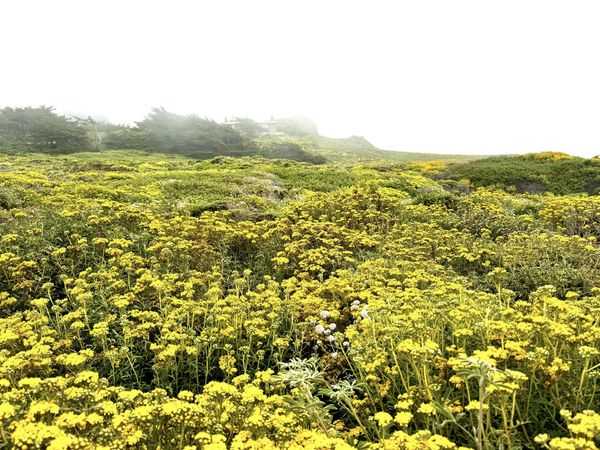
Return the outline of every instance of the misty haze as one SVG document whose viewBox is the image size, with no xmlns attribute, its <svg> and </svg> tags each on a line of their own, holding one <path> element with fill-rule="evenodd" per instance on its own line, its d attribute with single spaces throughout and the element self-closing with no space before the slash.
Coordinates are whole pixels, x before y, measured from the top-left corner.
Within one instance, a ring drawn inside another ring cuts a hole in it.
<svg viewBox="0 0 600 450">
<path fill-rule="evenodd" d="M 30 450 L 397 450 L 597 450 L 600 446 L 600 69 L 597 57 L 599 4 L 593 1 L 342 1 L 96 2 L 22 0 L 0 4 L 0 310 L 0 448 Z"/>
</svg>

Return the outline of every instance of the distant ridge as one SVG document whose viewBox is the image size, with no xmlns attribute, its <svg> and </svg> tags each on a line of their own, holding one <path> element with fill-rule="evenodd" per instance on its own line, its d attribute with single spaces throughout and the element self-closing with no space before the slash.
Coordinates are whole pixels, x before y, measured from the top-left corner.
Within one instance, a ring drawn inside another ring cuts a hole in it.
<svg viewBox="0 0 600 450">
<path fill-rule="evenodd" d="M 318 135 L 303 136 L 301 137 L 285 135 L 265 136 L 258 140 L 264 143 L 289 142 L 297 144 L 309 152 L 322 157 L 331 162 L 348 162 L 387 161 L 397 162 L 441 160 L 449 162 L 466 162 L 486 157 L 482 155 L 459 155 L 395 151 L 379 149 L 364 137 L 360 136 L 352 136 L 345 138 L 335 138 Z"/>
</svg>

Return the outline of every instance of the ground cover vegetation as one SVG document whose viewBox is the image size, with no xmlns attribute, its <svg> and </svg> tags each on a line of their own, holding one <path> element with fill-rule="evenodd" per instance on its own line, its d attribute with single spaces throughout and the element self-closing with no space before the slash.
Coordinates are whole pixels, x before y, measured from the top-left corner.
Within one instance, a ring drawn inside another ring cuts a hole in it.
<svg viewBox="0 0 600 450">
<path fill-rule="evenodd" d="M 505 156 L 493 157 L 472 161 L 467 164 L 453 164 L 440 176 L 456 180 L 468 179 L 476 186 L 508 188 L 518 192 L 540 193 L 547 192 L 558 194 L 581 193 L 598 194 L 600 190 L 600 159 L 596 157 L 590 159 L 571 156 L 567 154 L 558 152 L 543 152 L 517 156 Z"/>
<path fill-rule="evenodd" d="M 195 159 L 175 155 L 109 151 L 58 156 L 0 154 L 0 447 L 26 449 L 353 449 L 597 449 L 600 424 L 600 198 L 574 192 L 536 194 L 477 186 L 461 177 L 441 180 L 452 168 L 441 163 L 321 165 L 256 157 Z"/>
</svg>

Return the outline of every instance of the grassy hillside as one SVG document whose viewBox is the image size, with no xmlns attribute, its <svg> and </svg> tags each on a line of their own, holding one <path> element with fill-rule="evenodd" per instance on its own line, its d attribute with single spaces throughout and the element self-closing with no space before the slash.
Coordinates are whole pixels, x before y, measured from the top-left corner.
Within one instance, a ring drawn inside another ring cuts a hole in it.
<svg viewBox="0 0 600 450">
<path fill-rule="evenodd" d="M 426 175 L 446 170 L 440 163 L 370 162 L 357 164 L 312 164 L 255 157 L 199 159 L 138 152 L 105 152 L 68 155 L 0 155 L 0 447 L 26 449 L 354 450 L 417 449 L 428 450 L 491 449 L 595 449 L 600 432 L 600 323 L 600 200 L 597 196 L 520 194 L 487 188 L 451 190 Z"/>
<path fill-rule="evenodd" d="M 550 192 L 558 194 L 577 193 L 585 193 L 594 194 L 600 192 L 600 161 L 596 158 L 590 159 L 575 157 L 563 153 L 547 152 L 518 156 L 504 156 L 487 158 L 461 164 L 454 164 L 439 176 L 455 180 L 463 179 L 468 180 L 475 186 L 495 186 L 503 188 L 514 189 L 519 192 Z"/>
<path fill-rule="evenodd" d="M 331 162 L 355 163 L 359 162 L 376 161 L 404 162 L 440 160 L 450 162 L 463 162 L 481 158 L 481 156 L 467 155 L 453 155 L 405 152 L 390 151 L 378 149 L 363 137 L 355 136 L 347 138 L 331 138 L 322 136 L 292 137 L 275 137 L 269 136 L 258 139 L 260 143 L 287 142 L 294 142 L 310 153 L 320 156 Z"/>
</svg>

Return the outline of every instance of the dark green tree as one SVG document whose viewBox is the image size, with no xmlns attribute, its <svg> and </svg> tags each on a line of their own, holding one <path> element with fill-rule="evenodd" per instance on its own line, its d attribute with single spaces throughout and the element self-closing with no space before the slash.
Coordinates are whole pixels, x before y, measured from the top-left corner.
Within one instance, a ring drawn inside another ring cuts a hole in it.
<svg viewBox="0 0 600 450">
<path fill-rule="evenodd" d="M 127 149 L 148 150 L 148 140 L 143 130 L 136 126 L 118 125 L 107 123 L 103 123 L 99 128 L 99 134 L 101 138 L 101 147 L 105 149 Z"/>
<path fill-rule="evenodd" d="M 0 148 L 7 150 L 24 151 L 37 151 L 51 153 L 56 153 L 89 150 L 92 146 L 90 139 L 90 125 L 88 121 L 56 114 L 53 107 L 42 106 L 38 107 L 12 108 L 6 107 L 0 110 Z"/>
<path fill-rule="evenodd" d="M 150 150 L 188 154 L 193 156 L 217 154 L 233 155 L 242 153 L 244 149 L 244 140 L 239 132 L 228 126 L 221 125 L 211 120 L 202 118 L 196 115 L 179 115 L 168 111 L 163 108 L 154 108 L 145 119 L 137 124 L 144 136 L 146 148 Z"/>
</svg>

